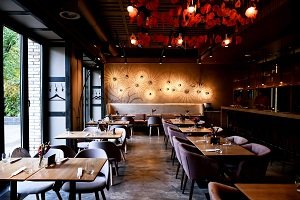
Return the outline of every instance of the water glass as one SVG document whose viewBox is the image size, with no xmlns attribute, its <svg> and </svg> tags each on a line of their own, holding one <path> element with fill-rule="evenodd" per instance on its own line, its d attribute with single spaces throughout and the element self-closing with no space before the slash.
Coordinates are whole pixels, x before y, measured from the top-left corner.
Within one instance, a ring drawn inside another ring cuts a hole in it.
<svg viewBox="0 0 300 200">
<path fill-rule="evenodd" d="M 86 161 L 85 166 L 85 172 L 88 174 L 93 174 L 94 172 L 94 163 L 90 161 Z"/>
<path fill-rule="evenodd" d="M 68 136 L 69 134 L 70 136 L 70 132 L 69 128 L 65 128 L 67 129 L 65 130 Z"/>
<path fill-rule="evenodd" d="M 5 154 L 7 153 L 2 153 L 2 157 L 1 158 L 3 163 L 7 163 L 8 159 L 7 155 Z"/>
</svg>

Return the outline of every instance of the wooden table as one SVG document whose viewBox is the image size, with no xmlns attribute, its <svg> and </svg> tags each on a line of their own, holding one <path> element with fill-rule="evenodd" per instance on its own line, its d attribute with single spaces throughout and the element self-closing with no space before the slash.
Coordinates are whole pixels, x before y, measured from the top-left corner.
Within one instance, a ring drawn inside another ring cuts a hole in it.
<svg viewBox="0 0 300 200">
<path fill-rule="evenodd" d="M 68 160 L 59 165 L 57 165 L 53 167 L 47 168 L 43 168 L 38 171 L 30 176 L 25 180 L 32 181 L 70 181 L 70 188 L 69 199 L 74 200 L 76 199 L 76 182 L 80 181 L 83 182 L 87 182 L 95 180 L 96 177 L 104 165 L 107 159 L 95 158 L 69 158 Z M 77 172 L 80 167 L 84 169 L 85 167 L 86 162 L 93 163 L 94 169 L 94 173 L 92 174 L 83 173 L 82 177 L 79 179 L 77 176 Z"/>
<path fill-rule="evenodd" d="M 16 200 L 17 198 L 17 181 L 24 181 L 34 173 L 35 173 L 41 169 L 41 168 L 38 167 L 39 162 L 39 158 L 24 158 L 12 163 L 6 162 L 8 163 L 2 163 L 4 162 L 0 161 L 0 180 L 9 181 L 10 181 L 10 199 L 12 200 Z M 16 175 L 12 177 L 11 178 L 11 174 L 21 168 L 22 167 L 26 167 L 26 170 L 23 171 Z M 29 174 L 29 170 L 30 168 L 30 172 Z"/>
<path fill-rule="evenodd" d="M 60 134 L 55 137 L 55 139 L 91 139 L 89 140 L 98 139 L 117 139 L 121 137 L 122 135 L 122 133 L 120 132 L 116 132 L 114 135 L 112 131 L 107 131 L 107 132 L 98 130 L 100 131 L 99 132 L 81 131 L 70 131 L 69 133 L 65 132 Z"/>
<path fill-rule="evenodd" d="M 295 184 L 243 184 L 239 183 L 234 185 L 251 200 L 268 200 L 266 199 L 275 200 L 300 200 L 300 192 L 295 191 L 297 188 Z"/>
<path fill-rule="evenodd" d="M 206 142 L 206 141 L 205 137 L 195 136 L 188 136 L 187 139 L 191 141 L 204 155 L 209 156 L 220 156 L 224 157 L 225 156 L 229 157 L 229 156 L 233 157 L 233 156 L 237 157 L 254 156 L 255 154 L 246 149 L 241 146 L 233 144 L 229 145 L 225 145 L 223 141 L 223 138 L 221 138 L 221 144 L 219 145 L 214 145 Z M 223 153 L 219 153 L 215 150 L 217 149 L 221 149 Z"/>
<path fill-rule="evenodd" d="M 178 119 L 170 119 L 171 123 L 177 126 L 190 126 L 195 125 L 195 122 L 189 119 L 182 120 Z"/>
<path fill-rule="evenodd" d="M 197 136 L 202 136 L 206 134 L 212 133 L 212 130 L 208 128 L 202 127 L 179 127 L 180 131 L 188 135 Z"/>
</svg>

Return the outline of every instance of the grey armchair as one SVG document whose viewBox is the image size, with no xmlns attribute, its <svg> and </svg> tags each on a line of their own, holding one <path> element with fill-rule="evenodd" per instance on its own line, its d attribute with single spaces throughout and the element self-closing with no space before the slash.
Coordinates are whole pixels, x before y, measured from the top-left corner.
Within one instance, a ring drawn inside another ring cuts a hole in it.
<svg viewBox="0 0 300 200">
<path fill-rule="evenodd" d="M 109 178 L 109 162 L 107 161 L 104 165 L 100 172 L 97 176 L 94 181 L 90 182 L 76 182 L 76 193 L 78 193 L 79 200 L 81 200 L 81 194 L 84 193 L 95 193 L 95 200 L 99 200 L 99 196 L 98 192 L 100 191 L 103 199 L 106 199 L 104 191 L 105 187 L 108 191 L 109 189 L 109 182 L 108 184 Z M 108 158 L 106 152 L 102 149 L 86 149 L 81 151 L 74 157 L 81 158 L 103 158 L 107 159 Z M 68 192 L 70 191 L 70 184 L 69 182 L 65 182 L 62 187 L 62 190 Z"/>
<path fill-rule="evenodd" d="M 115 143 L 108 141 L 99 141 L 101 142 L 96 141 L 92 141 L 89 145 L 89 149 L 103 149 L 106 153 L 108 157 L 110 170 L 110 180 L 112 186 L 113 184 L 112 167 L 114 163 L 116 176 L 118 176 L 118 163 L 121 162 L 122 158 L 121 152 L 119 148 L 117 147 Z"/>
<path fill-rule="evenodd" d="M 208 184 L 209 181 L 223 181 L 222 173 L 221 172 L 221 168 L 216 160 L 212 159 L 208 157 L 194 152 L 195 147 L 185 144 L 180 144 L 179 146 L 179 150 L 181 158 L 183 168 L 185 172 L 185 175 L 183 188 L 182 192 L 183 194 L 186 186 L 187 179 L 191 180 L 191 185 L 190 189 L 189 200 L 191 200 L 193 195 L 194 184 L 196 181 L 199 185 Z"/>
<path fill-rule="evenodd" d="M 152 132 L 152 128 L 155 127 L 157 128 L 158 136 L 160 135 L 160 127 L 162 123 L 161 118 L 162 117 L 156 116 L 150 116 L 147 121 L 147 125 L 149 128 L 149 136 L 151 136 Z"/>
</svg>

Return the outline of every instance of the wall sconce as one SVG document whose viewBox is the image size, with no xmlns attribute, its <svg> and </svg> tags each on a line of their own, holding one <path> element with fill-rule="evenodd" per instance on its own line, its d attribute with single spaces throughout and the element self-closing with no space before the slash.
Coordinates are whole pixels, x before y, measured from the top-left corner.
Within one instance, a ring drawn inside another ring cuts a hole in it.
<svg viewBox="0 0 300 200">
<path fill-rule="evenodd" d="M 231 42 L 232 41 L 230 37 L 229 39 L 227 36 L 227 34 L 225 34 L 225 39 L 223 40 L 221 45 L 224 47 L 228 47 L 228 46 Z"/>
<path fill-rule="evenodd" d="M 182 46 L 183 42 L 182 33 L 179 33 L 179 36 L 177 38 L 177 44 L 178 46 Z"/>
<path fill-rule="evenodd" d="M 131 44 L 136 45 L 137 45 L 137 39 L 134 33 L 133 32 L 130 38 L 130 40 Z"/>
<path fill-rule="evenodd" d="M 194 4 L 193 0 L 192 1 L 191 0 L 189 4 L 188 2 L 187 10 L 189 13 L 193 13 L 196 12 L 197 6 L 196 8 L 196 3 Z"/>
</svg>

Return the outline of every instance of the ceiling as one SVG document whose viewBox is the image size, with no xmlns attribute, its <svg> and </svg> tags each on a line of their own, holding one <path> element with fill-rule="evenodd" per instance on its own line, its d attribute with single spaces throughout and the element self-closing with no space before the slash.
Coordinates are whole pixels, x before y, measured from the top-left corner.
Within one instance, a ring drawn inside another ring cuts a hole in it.
<svg viewBox="0 0 300 200">
<path fill-rule="evenodd" d="M 157 2 L 151 6 L 159 5 L 155 10 L 160 16 L 151 28 L 142 26 L 136 21 L 132 22 L 127 10 L 129 0 L 1 0 L 0 7 L 1 13 L 12 25 L 18 22 L 31 37 L 36 38 L 47 44 L 57 44 L 66 42 L 83 51 L 86 62 L 93 61 L 89 64 L 96 62 L 104 63 L 115 62 L 171 62 L 194 63 L 201 58 L 202 63 L 207 64 L 217 63 L 230 64 L 253 62 L 273 57 L 278 57 L 284 51 L 295 51 L 299 46 L 299 32 L 295 30 L 299 23 L 296 19 L 296 5 L 290 0 L 260 0 L 257 4 L 259 11 L 256 19 L 244 26 L 239 26 L 236 33 L 236 27 L 218 26 L 207 30 L 204 25 L 200 23 L 191 27 L 187 26 L 175 26 L 168 22 L 163 21 L 169 16 L 171 11 L 182 5 L 184 1 L 174 0 L 149 0 L 145 2 Z M 213 39 L 218 35 L 224 37 L 225 33 L 235 36 L 241 36 L 242 42 L 237 45 L 231 45 L 227 48 L 222 47 L 219 43 L 215 43 Z M 139 32 L 147 33 L 152 40 L 145 45 L 146 38 L 142 40 L 142 45 L 136 46 L 131 44 L 129 38 L 133 32 L 137 37 Z M 167 45 L 172 37 L 176 37 L 180 31 L 185 41 L 181 47 L 175 46 L 168 49 Z M 200 45 L 190 45 L 191 38 L 200 36 L 205 34 L 209 38 Z M 248 5 L 248 1 L 241 0 L 242 5 Z M 233 4 L 236 0 L 222 0 Z M 221 0 L 210 0 L 210 2 L 220 2 Z M 208 57 L 209 53 L 213 53 L 213 58 Z M 203 4 L 208 0 L 198 0 Z M 244 13 L 245 8 L 241 7 L 240 10 Z M 148 10 L 141 10 L 149 15 Z M 142 5 L 140 9 L 146 9 Z M 154 11 L 149 14 L 154 15 Z M 162 57 L 163 53 L 167 57 Z"/>
</svg>

